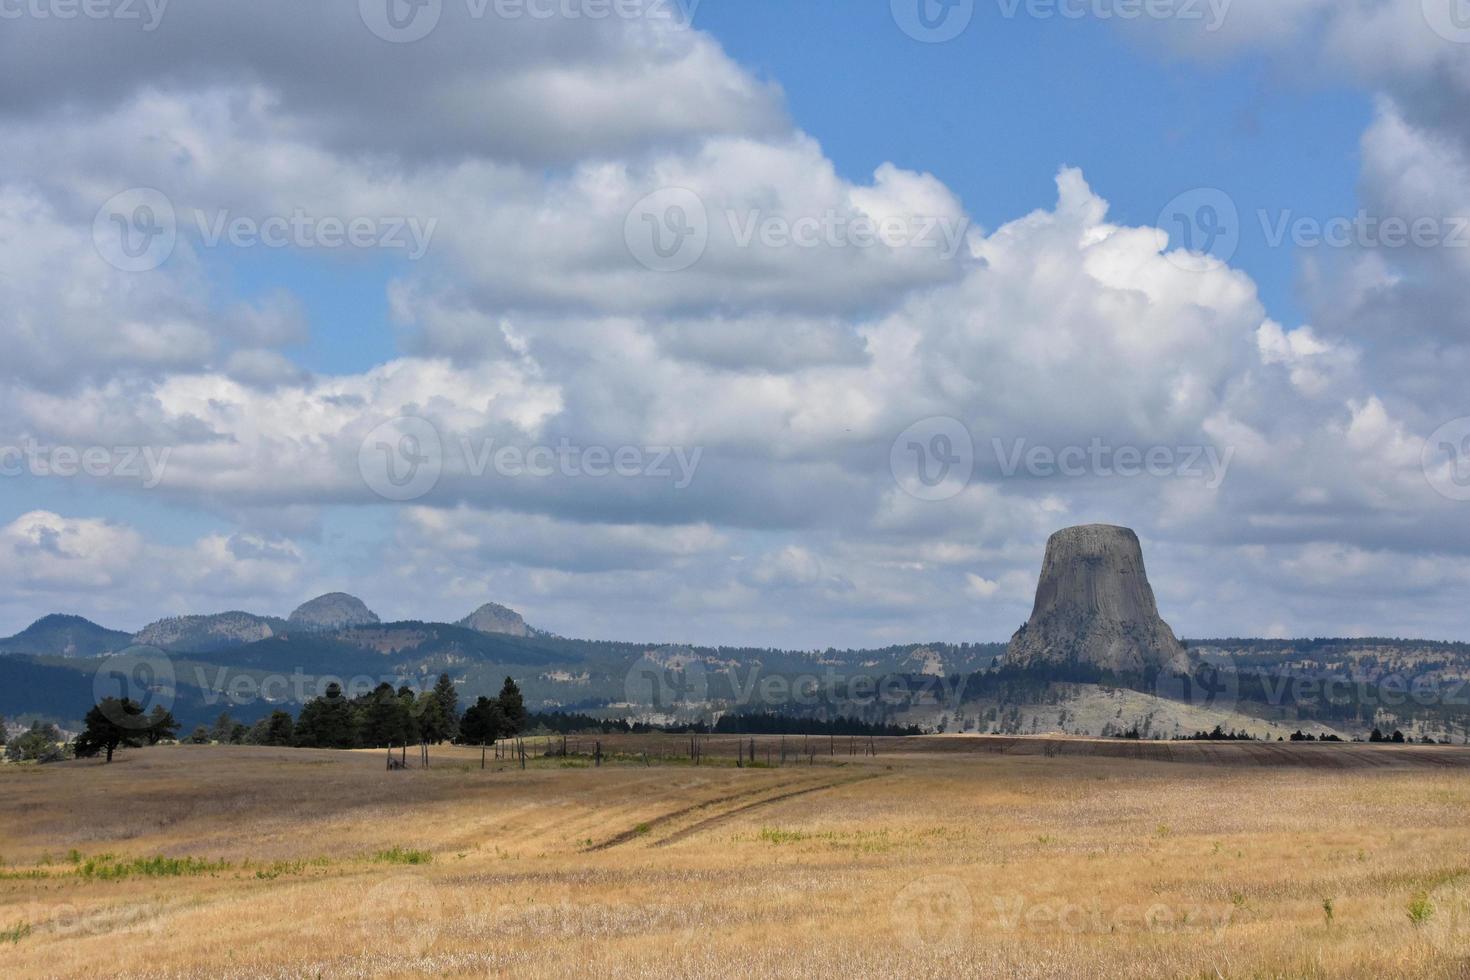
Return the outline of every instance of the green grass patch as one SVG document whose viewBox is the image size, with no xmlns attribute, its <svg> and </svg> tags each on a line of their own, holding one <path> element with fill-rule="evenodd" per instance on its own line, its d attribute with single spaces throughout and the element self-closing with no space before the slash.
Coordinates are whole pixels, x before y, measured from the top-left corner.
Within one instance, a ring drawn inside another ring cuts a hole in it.
<svg viewBox="0 0 1470 980">
<path fill-rule="evenodd" d="M 396 846 L 391 849 L 378 852 L 372 857 L 375 862 L 408 865 L 422 865 L 432 863 L 433 855 L 429 852 L 420 850 L 406 849 Z"/>
<path fill-rule="evenodd" d="M 196 876 L 227 870 L 231 867 L 228 862 L 213 862 L 196 858 L 169 858 L 160 856 L 119 860 L 109 855 L 83 860 L 77 867 L 76 874 L 82 878 L 92 880 L 118 880 L 134 877 L 154 878 Z"/>
<path fill-rule="evenodd" d="M 758 835 L 759 840 L 776 845 L 795 843 L 810 839 L 811 835 L 796 831 L 783 830 L 778 828 L 762 828 Z"/>
<path fill-rule="evenodd" d="M 28 923 L 21 923 L 8 929 L 0 930 L 0 944 L 8 943 L 16 946 L 23 939 L 30 935 L 32 931 L 32 926 Z"/>
<path fill-rule="evenodd" d="M 11 880 L 37 880 L 51 878 L 50 872 L 42 869 L 8 870 L 0 869 L 0 881 Z"/>
<path fill-rule="evenodd" d="M 1420 893 L 1412 898 L 1407 907 L 1407 914 L 1411 922 L 1416 926 L 1421 926 L 1434 916 L 1435 908 L 1427 893 Z"/>
</svg>

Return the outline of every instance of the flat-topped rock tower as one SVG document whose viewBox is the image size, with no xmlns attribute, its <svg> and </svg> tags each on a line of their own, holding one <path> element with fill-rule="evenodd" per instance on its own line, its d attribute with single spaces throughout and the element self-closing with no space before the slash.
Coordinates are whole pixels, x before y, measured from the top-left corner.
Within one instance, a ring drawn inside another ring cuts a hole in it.
<svg viewBox="0 0 1470 980">
<path fill-rule="evenodd" d="M 1081 663 L 1120 673 L 1139 673 L 1153 669 L 1180 674 L 1189 671 L 1188 654 L 1159 614 L 1145 568 L 1139 539 L 1132 529 L 1108 525 L 1086 525 L 1062 529 L 1049 538 L 1031 619 L 1011 638 L 1004 662 L 1010 666 Z"/>
</svg>

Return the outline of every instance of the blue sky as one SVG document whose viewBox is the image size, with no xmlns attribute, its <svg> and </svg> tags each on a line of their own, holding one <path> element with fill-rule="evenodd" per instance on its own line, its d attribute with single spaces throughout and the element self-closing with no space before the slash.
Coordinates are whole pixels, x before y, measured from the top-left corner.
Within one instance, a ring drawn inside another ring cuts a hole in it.
<svg viewBox="0 0 1470 980">
<path fill-rule="evenodd" d="M 1323 216 L 1351 213 L 1357 207 L 1358 141 L 1372 114 L 1372 92 L 1340 80 L 1304 77 L 1252 53 L 1207 64 L 1181 58 L 1136 32 L 1100 20 L 1006 18 L 997 3 L 980 3 L 970 27 L 956 40 L 940 44 L 920 43 L 895 30 L 887 5 L 817 0 L 793 4 L 766 0 L 703 0 L 694 19 L 742 63 L 783 85 L 796 123 L 815 136 L 847 178 L 863 180 L 883 161 L 933 173 L 959 194 L 975 219 L 990 227 L 1053 201 L 1052 174 L 1063 165 L 1079 166 L 1123 222 L 1152 223 L 1173 196 L 1197 187 L 1220 187 L 1237 200 L 1246 219 L 1235 264 L 1252 274 L 1269 308 L 1282 322 L 1300 322 L 1305 314 L 1294 292 L 1293 255 L 1268 245 L 1253 214 L 1260 208 Z"/>
<path fill-rule="evenodd" d="M 1110 521 L 1139 529 L 1165 613 L 1183 634 L 1464 634 L 1455 592 L 1470 581 L 1456 446 L 1465 421 L 1465 255 L 1458 246 L 1321 248 L 1270 242 L 1261 221 L 1371 214 L 1450 226 L 1470 209 L 1470 43 L 1421 0 L 1233 0 L 1215 32 L 1194 23 L 1005 15 L 1003 0 L 978 1 L 969 27 L 946 43 L 921 43 L 900 29 L 904 4 L 701 0 L 690 29 L 655 18 L 479 18 L 458 0 L 442 0 L 421 39 L 392 34 L 371 0 L 303 12 L 283 0 L 247 10 L 212 0 L 168 9 L 156 27 L 27 15 L 0 42 L 0 326 L 12 357 L 0 370 L 0 451 L 27 445 L 170 453 L 156 486 L 122 473 L 63 478 L 26 464 L 0 481 L 0 633 L 59 609 L 134 628 L 160 615 L 240 607 L 281 614 L 317 591 L 355 591 L 387 617 L 456 618 L 487 600 L 510 604 L 538 625 L 571 635 L 805 646 L 1005 638 L 1027 612 L 1046 535 L 1069 522 Z M 353 248 L 201 241 L 195 215 L 265 223 L 298 214 L 368 224 L 378 237 Z M 1238 248 L 1201 257 L 1170 228 L 1166 204 L 1220 189 L 1238 211 Z M 639 464 L 621 476 L 486 470 L 495 448 L 522 454 L 559 445 L 631 451 Z M 900 222 L 917 239 L 864 245 L 844 225 L 816 247 L 738 235 L 746 219 L 791 226 L 833 215 Z M 1096 461 L 1077 474 L 1033 464 L 1007 473 L 1005 453 L 1091 446 L 1164 453 L 1165 470 L 1131 479 Z M 142 268 L 108 241 L 145 206 L 175 223 L 178 245 Z M 635 239 L 695 213 L 700 251 L 671 269 Z M 960 446 L 960 469 L 935 489 L 902 470 L 911 446 Z M 376 453 L 404 467 L 428 444 L 434 479 L 405 496 L 375 475 Z M 390 246 L 392 221 L 406 217 L 432 228 L 421 260 Z M 936 253 L 915 228 L 955 228 L 954 250 Z M 1190 468 L 1207 451 L 1219 457 L 1219 480 Z M 690 479 L 659 466 L 685 452 Z"/>
</svg>

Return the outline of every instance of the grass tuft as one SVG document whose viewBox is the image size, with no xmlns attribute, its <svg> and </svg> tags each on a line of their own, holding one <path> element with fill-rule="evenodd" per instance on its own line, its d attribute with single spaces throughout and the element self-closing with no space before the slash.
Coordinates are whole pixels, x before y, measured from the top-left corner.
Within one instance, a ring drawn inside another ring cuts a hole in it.
<svg viewBox="0 0 1470 980">
<path fill-rule="evenodd" d="M 411 865 L 424 865 L 432 862 L 433 856 L 429 851 L 406 849 L 396 846 L 391 849 L 377 852 L 373 857 L 374 861 L 380 863 Z"/>
</svg>

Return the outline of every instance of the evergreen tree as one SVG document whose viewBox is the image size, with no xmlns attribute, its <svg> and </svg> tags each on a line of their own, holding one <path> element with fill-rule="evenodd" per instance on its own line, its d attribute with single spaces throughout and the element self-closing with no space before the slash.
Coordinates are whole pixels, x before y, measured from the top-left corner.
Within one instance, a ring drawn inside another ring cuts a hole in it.
<svg viewBox="0 0 1470 980">
<path fill-rule="evenodd" d="M 439 728 L 435 733 L 438 737 L 435 742 L 452 741 L 458 737 L 459 729 L 458 693 L 448 674 L 441 673 L 433 690 L 433 695 L 438 704 L 438 714 Z"/>
<path fill-rule="evenodd" d="M 507 677 L 497 700 L 505 721 L 504 736 L 513 736 L 525 730 L 527 723 L 527 715 L 521 691 L 511 677 Z"/>
<path fill-rule="evenodd" d="M 417 700 L 412 689 L 406 685 L 401 687 L 398 692 L 399 714 L 403 743 L 422 742 L 422 735 Z"/>
<path fill-rule="evenodd" d="M 234 723 L 228 712 L 224 712 L 219 715 L 210 731 L 211 740 L 223 744 L 229 742 L 234 727 Z"/>
<path fill-rule="evenodd" d="M 208 727 L 198 724 L 186 741 L 190 744 L 197 745 L 205 745 L 211 743 L 211 731 Z"/>
<path fill-rule="evenodd" d="M 396 692 L 390 684 L 384 683 L 367 696 L 360 739 L 363 745 L 369 747 L 380 747 L 407 743 L 403 707 Z"/>
<path fill-rule="evenodd" d="M 148 731 L 148 724 L 140 707 L 129 699 L 106 698 L 89 710 L 84 720 L 84 731 L 76 738 L 75 751 L 78 758 L 91 758 L 105 751 L 107 764 L 112 761 L 115 750 L 120 747 L 140 747 Z"/>
<path fill-rule="evenodd" d="M 481 696 L 465 713 L 460 726 L 460 740 L 466 744 L 477 745 L 491 745 L 507 733 L 507 724 L 499 700 Z"/>
<path fill-rule="evenodd" d="M 290 714 L 283 710 L 275 710 L 264 722 L 264 739 L 260 744 L 272 746 L 291 746 L 294 741 L 294 723 Z"/>
<path fill-rule="evenodd" d="M 173 740 L 181 726 L 168 709 L 161 705 L 155 705 L 148 716 L 144 736 L 148 745 L 153 746 L 164 740 Z"/>
<path fill-rule="evenodd" d="M 64 755 L 57 747 L 61 739 L 61 735 L 54 725 L 34 721 L 30 730 L 10 741 L 6 747 L 6 757 L 13 761 L 35 761 L 45 763 L 60 760 Z"/>
<path fill-rule="evenodd" d="M 7 740 L 6 723 L 3 715 L 0 715 L 0 750 L 5 747 Z"/>
<path fill-rule="evenodd" d="M 309 702 L 303 707 L 295 728 L 295 744 L 301 747 L 347 749 L 355 747 L 357 742 L 356 720 L 353 707 L 343 695 L 340 685 L 335 683 L 329 685 L 324 695 Z"/>
</svg>

